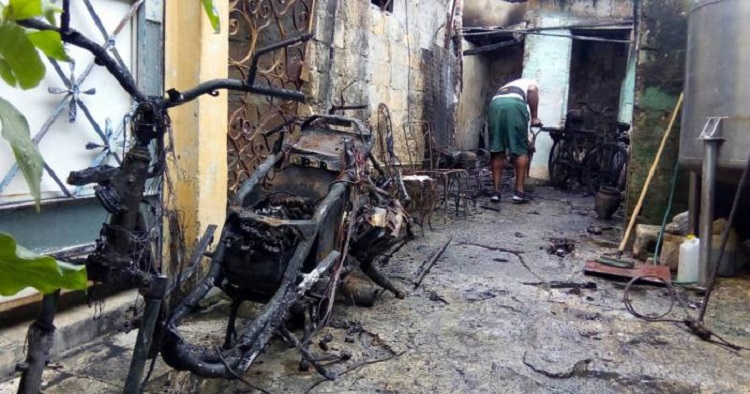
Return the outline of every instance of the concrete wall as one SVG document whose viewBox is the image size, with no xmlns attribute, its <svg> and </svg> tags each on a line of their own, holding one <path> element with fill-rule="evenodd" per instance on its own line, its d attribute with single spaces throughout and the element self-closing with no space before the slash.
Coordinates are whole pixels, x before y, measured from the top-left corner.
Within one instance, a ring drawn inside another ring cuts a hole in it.
<svg viewBox="0 0 750 394">
<path fill-rule="evenodd" d="M 464 27 L 500 26 L 505 27 L 524 22 L 525 20 L 525 14 L 528 9 L 528 3 L 511 3 L 501 0 L 465 0 L 463 19 L 463 23 Z"/>
<path fill-rule="evenodd" d="M 631 214 L 637 201 L 679 95 L 683 88 L 687 25 L 687 12 L 690 6 L 690 0 L 643 0 L 640 16 L 640 49 L 638 56 L 633 130 L 631 141 L 631 156 L 629 166 L 627 201 L 628 212 Z M 660 225 L 667 203 L 675 164 L 679 148 L 679 120 L 675 125 L 655 176 L 650 185 L 649 191 L 640 214 L 640 222 Z M 679 212 L 686 207 L 687 185 L 682 177 L 676 193 L 677 205 L 672 212 Z"/>
<path fill-rule="evenodd" d="M 480 136 L 486 122 L 486 113 L 489 102 L 497 89 L 507 83 L 521 77 L 523 71 L 524 51 L 524 46 L 520 44 L 495 50 L 483 55 L 464 57 L 461 99 L 459 106 L 455 139 L 458 149 L 476 149 L 480 144 Z M 471 43 L 464 41 L 464 50 L 475 46 Z M 484 145 L 486 148 L 488 141 L 484 140 Z"/>
<path fill-rule="evenodd" d="M 590 18 L 610 18 L 617 19 L 633 17 L 633 0 L 530 0 L 526 2 L 517 2 L 513 3 L 503 0 L 465 0 L 463 23 L 465 27 L 499 26 L 506 27 L 526 21 L 525 12 L 533 10 L 542 10 L 563 13 L 571 17 Z"/>
<path fill-rule="evenodd" d="M 479 137 L 484 126 L 486 118 L 485 113 L 487 98 L 491 89 L 489 82 L 492 78 L 490 60 L 483 56 L 469 56 L 464 59 L 462 82 L 463 88 L 459 105 L 455 141 L 458 148 L 464 150 L 476 149 L 479 145 Z M 464 50 L 474 47 L 471 43 L 463 41 Z"/>
<path fill-rule="evenodd" d="M 523 77 L 537 80 L 539 84 L 539 102 L 538 115 L 544 125 L 553 127 L 562 126 L 564 122 L 564 116 L 568 107 L 568 93 L 570 74 L 572 39 L 564 37 L 532 35 L 526 37 Z M 547 164 L 553 141 L 547 133 L 540 133 L 536 141 L 536 151 L 531 164 L 530 177 L 540 179 L 549 179 Z M 534 18 L 533 26 L 546 27 L 565 25 L 567 19 L 564 15 L 541 13 Z M 560 35 L 569 35 L 570 31 L 566 29 L 557 29 L 548 31 Z"/>
<path fill-rule="evenodd" d="M 404 160 L 408 155 L 405 149 L 403 126 L 406 121 L 426 121 L 424 112 L 426 67 L 421 67 L 421 51 L 442 48 L 445 42 L 445 26 L 452 2 L 444 0 L 394 0 L 393 12 L 383 11 L 368 0 L 320 0 L 317 5 L 315 39 L 309 55 L 311 76 L 308 92 L 314 101 L 308 111 L 325 111 L 332 102 L 339 103 L 339 93 L 348 85 L 352 84 L 343 95 L 348 104 L 369 104 L 369 110 L 345 113 L 369 121 L 373 127 L 377 127 L 377 108 L 379 103 L 384 103 L 389 107 L 394 131 L 396 153 Z M 451 101 L 456 102 L 453 90 L 443 92 L 450 96 Z"/>
<path fill-rule="evenodd" d="M 528 4 L 529 10 L 542 10 L 560 12 L 566 13 L 567 15 L 588 18 L 630 18 L 633 14 L 633 0 L 529 0 Z"/>
</svg>

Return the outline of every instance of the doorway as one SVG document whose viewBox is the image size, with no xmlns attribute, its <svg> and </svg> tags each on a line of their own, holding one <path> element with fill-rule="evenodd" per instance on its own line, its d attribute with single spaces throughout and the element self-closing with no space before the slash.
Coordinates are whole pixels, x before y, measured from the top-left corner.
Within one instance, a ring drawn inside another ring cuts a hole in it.
<svg viewBox="0 0 750 394">
<path fill-rule="evenodd" d="M 573 40 L 571 51 L 571 63 L 568 102 L 568 110 L 579 109 L 583 110 L 584 120 L 583 127 L 592 130 L 605 130 L 611 127 L 617 119 L 620 105 L 620 94 L 627 70 L 629 47 L 630 30 L 603 30 L 573 30 L 571 35 L 606 40 L 615 40 L 624 42 L 585 40 Z"/>
</svg>

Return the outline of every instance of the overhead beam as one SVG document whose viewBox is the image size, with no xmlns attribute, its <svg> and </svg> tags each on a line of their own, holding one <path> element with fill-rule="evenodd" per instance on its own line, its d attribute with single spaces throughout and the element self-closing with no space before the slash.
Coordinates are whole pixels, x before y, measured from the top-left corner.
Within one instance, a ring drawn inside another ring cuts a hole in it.
<svg viewBox="0 0 750 394">
<path fill-rule="evenodd" d="M 519 44 L 523 42 L 523 40 L 517 40 L 513 39 L 513 40 L 504 41 L 497 43 L 483 46 L 470 49 L 463 51 L 463 55 L 466 56 L 478 55 L 484 53 L 495 50 L 500 48 L 512 46 Z"/>
</svg>

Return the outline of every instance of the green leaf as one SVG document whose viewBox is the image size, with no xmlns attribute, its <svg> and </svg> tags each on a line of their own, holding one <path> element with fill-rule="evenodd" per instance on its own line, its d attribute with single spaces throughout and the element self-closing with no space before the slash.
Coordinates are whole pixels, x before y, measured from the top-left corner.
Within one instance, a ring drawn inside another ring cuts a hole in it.
<svg viewBox="0 0 750 394">
<path fill-rule="evenodd" d="M 217 8 L 213 0 L 201 0 L 205 11 L 208 17 L 212 27 L 214 29 L 214 33 L 220 33 L 220 19 Z"/>
<path fill-rule="evenodd" d="M 50 293 L 58 289 L 83 290 L 87 288 L 87 277 L 85 266 L 78 266 L 56 260 L 49 256 L 39 255 L 28 250 L 17 244 L 15 240 L 10 235 L 0 232 L 0 277 L 0 296 L 11 296 L 28 287 L 32 287 L 45 294 Z"/>
<path fill-rule="evenodd" d="M 15 86 L 17 82 L 15 77 L 9 64 L 4 60 L 0 57 L 0 76 L 7 84 L 11 86 Z"/>
<path fill-rule="evenodd" d="M 36 47 L 44 52 L 47 56 L 57 60 L 65 61 L 69 61 L 69 57 L 65 51 L 60 34 L 55 31 L 38 31 L 36 32 L 27 33 L 27 36 Z"/>
<path fill-rule="evenodd" d="M 0 128 L 2 131 L 2 137 L 6 139 L 11 145 L 16 161 L 25 179 L 29 189 L 36 202 L 37 212 L 40 208 L 40 201 L 41 195 L 40 188 L 43 166 L 43 159 L 36 146 L 31 139 L 28 123 L 26 119 L 21 112 L 16 109 L 10 102 L 0 98 Z"/>
<path fill-rule="evenodd" d="M 42 0 L 10 0 L 10 2 L 4 11 L 6 19 L 11 20 L 19 20 L 33 18 L 42 15 Z"/>
<path fill-rule="evenodd" d="M 52 25 L 57 25 L 57 21 L 55 15 L 57 13 L 61 13 L 63 10 L 60 8 L 53 5 L 47 1 L 44 1 L 42 5 L 43 9 L 43 13 L 46 20 Z"/>
<path fill-rule="evenodd" d="M 0 22 L 0 59 L 4 60 L 9 67 L 15 78 L 22 89 L 29 89 L 37 86 L 44 76 L 46 71 L 43 63 L 36 48 L 24 31 L 21 27 L 12 22 Z"/>
</svg>

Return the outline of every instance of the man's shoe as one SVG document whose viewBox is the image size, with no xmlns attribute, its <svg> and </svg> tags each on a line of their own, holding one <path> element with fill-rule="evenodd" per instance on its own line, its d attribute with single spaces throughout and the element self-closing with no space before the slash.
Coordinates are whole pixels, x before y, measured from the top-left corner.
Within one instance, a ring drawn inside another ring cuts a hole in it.
<svg viewBox="0 0 750 394">
<path fill-rule="evenodd" d="M 513 196 L 512 198 L 512 202 L 518 204 L 522 204 L 527 203 L 531 200 L 530 199 L 526 194 L 522 192 L 516 191 Z"/>
<path fill-rule="evenodd" d="M 499 203 L 501 198 L 501 197 L 500 193 L 496 193 L 498 192 L 494 193 L 490 199 L 491 202 L 494 203 Z"/>
</svg>

